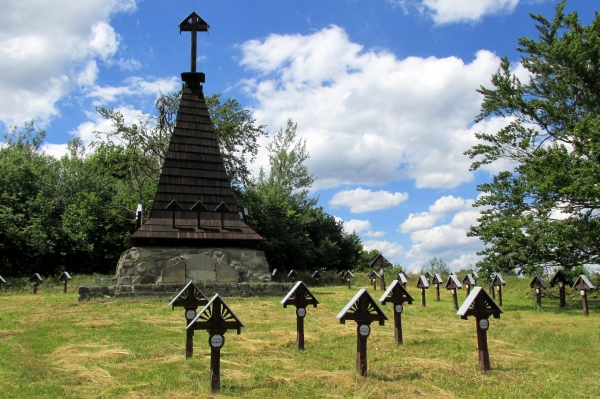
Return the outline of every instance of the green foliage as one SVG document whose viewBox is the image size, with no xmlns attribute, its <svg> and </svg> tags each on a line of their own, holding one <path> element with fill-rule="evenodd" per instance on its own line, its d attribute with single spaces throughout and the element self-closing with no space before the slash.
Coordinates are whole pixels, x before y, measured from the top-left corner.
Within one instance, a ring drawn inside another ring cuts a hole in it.
<svg viewBox="0 0 600 399">
<path fill-rule="evenodd" d="M 112 271 L 120 253 L 124 250 L 127 238 L 133 225 L 124 225 L 121 220 L 122 212 L 113 206 L 118 195 L 116 181 L 98 161 L 96 156 L 84 157 L 85 149 L 77 138 L 68 143 L 69 154 L 60 160 L 38 152 L 46 132 L 34 128 L 33 123 L 27 123 L 23 129 L 13 129 L 6 139 L 6 144 L 0 151 L 0 274 L 7 276 L 29 276 L 36 272 L 46 276 L 65 270 L 72 272 Z"/>
<path fill-rule="evenodd" d="M 600 252 L 600 222 L 598 215 L 600 192 L 600 94 L 597 87 L 600 80 L 600 15 L 588 26 L 582 26 L 576 12 L 564 15 L 564 1 L 557 5 L 555 19 L 550 21 L 539 15 L 532 15 L 539 33 L 538 40 L 520 37 L 518 50 L 524 54 L 521 62 L 531 75 L 529 82 L 522 82 L 512 74 L 510 63 L 505 57 L 498 72 L 492 76 L 493 89 L 481 87 L 478 91 L 485 96 L 481 112 L 476 120 L 480 121 L 493 115 L 507 118 L 508 126 L 495 133 L 480 133 L 476 136 L 484 142 L 466 152 L 473 159 L 472 170 L 501 159 L 512 161 L 516 169 L 497 174 L 491 183 L 482 184 L 478 188 L 482 195 L 475 205 L 484 207 L 479 225 L 471 228 L 469 235 L 478 237 L 488 245 L 480 254 L 483 258 L 477 265 L 485 275 L 495 271 L 506 272 L 521 266 L 529 275 L 541 266 L 562 266 L 568 269 L 579 265 L 597 263 Z"/>
<path fill-rule="evenodd" d="M 317 205 L 317 200 L 306 196 L 314 178 L 303 163 L 309 157 L 304 140 L 296 140 L 296 125 L 289 120 L 286 129 L 280 129 L 268 146 L 270 169 L 268 175 L 262 170 L 255 184 L 248 186 L 239 194 L 238 199 L 240 205 L 249 209 L 250 216 L 247 222 L 263 239 L 260 249 L 264 251 L 270 267 L 280 270 L 313 270 L 320 269 L 333 270 L 352 269 L 356 267 L 362 247 L 359 237 L 355 234 L 348 234 L 343 231 L 343 225 Z"/>
<path fill-rule="evenodd" d="M 428 271 L 432 274 L 439 274 L 442 276 L 446 276 L 450 274 L 450 270 L 446 262 L 441 258 L 434 257 L 429 260 L 429 264 L 423 267 L 423 273 Z"/>
</svg>

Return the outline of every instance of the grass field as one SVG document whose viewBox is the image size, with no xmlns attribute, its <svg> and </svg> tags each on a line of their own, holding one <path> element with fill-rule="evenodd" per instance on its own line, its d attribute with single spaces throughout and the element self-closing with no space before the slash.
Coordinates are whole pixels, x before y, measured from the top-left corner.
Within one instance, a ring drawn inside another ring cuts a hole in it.
<svg viewBox="0 0 600 399">
<path fill-rule="evenodd" d="M 383 327 L 374 323 L 368 343 L 368 377 L 362 378 L 355 371 L 356 347 L 356 322 L 340 325 L 336 316 L 362 285 L 378 300 L 382 291 L 373 291 L 366 278 L 357 281 L 351 290 L 344 286 L 310 288 L 320 302 L 318 308 L 308 308 L 305 323 L 305 351 L 297 352 L 295 344 L 295 308 L 283 309 L 279 298 L 225 298 L 228 304 L 246 326 L 238 336 L 232 330 L 225 335 L 226 342 L 221 351 L 221 391 L 217 397 L 277 398 L 600 398 L 600 301 L 596 292 L 589 296 L 590 316 L 583 317 L 580 297 L 572 289 L 565 308 L 558 308 L 557 290 L 546 291 L 541 312 L 536 310 L 534 294 L 525 280 L 510 277 L 503 291 L 503 313 L 500 319 L 491 319 L 488 339 L 492 371 L 483 374 L 478 368 L 475 319 L 461 320 L 453 308 L 450 294 L 444 290 L 440 302 L 436 302 L 434 289 L 427 291 L 427 308 L 420 307 L 420 297 L 412 279 L 408 289 L 416 302 L 406 306 L 402 317 L 404 346 L 394 344 L 392 305 L 382 307 L 390 320 Z M 60 286 L 44 283 L 36 296 L 28 293 L 0 293 L 0 398 L 208 398 L 210 352 L 207 332 L 196 331 L 194 358 L 185 361 L 185 336 L 183 310 L 171 311 L 165 298 L 77 300 L 76 283 L 71 283 L 69 294 L 63 294 Z M 464 290 L 459 292 L 460 304 L 465 298 Z"/>
</svg>

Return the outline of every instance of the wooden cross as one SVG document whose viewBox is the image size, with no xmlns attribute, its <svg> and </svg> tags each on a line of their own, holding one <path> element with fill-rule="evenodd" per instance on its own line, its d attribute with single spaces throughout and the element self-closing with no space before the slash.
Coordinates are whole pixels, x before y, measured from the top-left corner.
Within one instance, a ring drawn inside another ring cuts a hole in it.
<svg viewBox="0 0 600 399">
<path fill-rule="evenodd" d="M 371 333 L 370 324 L 374 321 L 378 321 L 379 325 L 383 326 L 387 318 L 381 309 L 369 294 L 363 287 L 358 292 L 337 316 L 341 324 L 345 324 L 345 320 L 354 320 L 357 324 L 357 350 L 356 369 L 362 377 L 367 375 L 367 339 Z"/>
<path fill-rule="evenodd" d="M 555 274 L 550 281 L 550 287 L 554 287 L 555 284 L 558 284 L 559 288 L 560 307 L 566 307 L 566 291 L 565 286 L 568 285 L 573 287 L 574 283 L 562 270 L 558 270 Z"/>
<path fill-rule="evenodd" d="M 172 309 L 175 307 L 182 307 L 185 309 L 186 327 L 196 316 L 197 307 L 208 305 L 208 300 L 197 286 L 190 280 L 186 286 L 177 294 L 169 304 Z M 186 329 L 186 358 L 191 358 L 193 355 L 193 342 L 194 330 L 190 329 Z"/>
<path fill-rule="evenodd" d="M 407 302 L 412 305 L 413 299 L 403 286 L 398 280 L 394 280 L 379 300 L 384 305 L 390 301 L 394 306 L 395 339 L 398 345 L 403 344 L 401 321 L 401 315 L 403 311 L 403 304 Z"/>
<path fill-rule="evenodd" d="M 194 73 L 196 72 L 197 46 L 197 32 L 208 32 L 210 26 L 200 17 L 193 11 L 187 18 L 179 24 L 180 32 L 187 31 L 191 32 L 191 72 Z"/>
<path fill-rule="evenodd" d="M 318 301 L 302 281 L 298 281 L 295 285 L 288 293 L 281 302 L 284 308 L 287 308 L 287 305 L 293 305 L 296 307 L 297 323 L 297 337 L 296 342 L 298 350 L 304 350 L 304 318 L 306 315 L 306 307 L 311 304 L 315 308 L 317 307 Z"/>
<path fill-rule="evenodd" d="M 462 319 L 466 320 L 468 316 L 475 316 L 477 328 L 478 358 L 481 371 L 486 371 L 490 369 L 490 364 L 488 347 L 487 342 L 487 331 L 489 327 L 489 317 L 499 318 L 502 311 L 490 296 L 480 287 L 475 287 L 460 308 L 457 313 Z"/>
<path fill-rule="evenodd" d="M 187 327 L 188 330 L 207 330 L 209 334 L 209 344 L 211 348 L 210 387 L 210 393 L 217 393 L 220 389 L 220 350 L 224 344 L 224 335 L 227 330 L 235 328 L 240 335 L 243 324 L 217 293 L 190 323 Z"/>
</svg>

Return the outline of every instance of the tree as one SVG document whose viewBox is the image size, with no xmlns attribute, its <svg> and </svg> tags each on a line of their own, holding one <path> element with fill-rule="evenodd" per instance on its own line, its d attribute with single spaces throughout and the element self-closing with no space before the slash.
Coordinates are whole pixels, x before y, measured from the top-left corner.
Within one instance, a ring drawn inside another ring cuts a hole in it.
<svg viewBox="0 0 600 399">
<path fill-rule="evenodd" d="M 532 15 L 539 33 L 538 39 L 520 38 L 518 51 L 524 53 L 520 63 L 530 74 L 529 82 L 521 82 L 511 71 L 511 63 L 504 57 L 498 72 L 492 76 L 493 89 L 481 87 L 478 91 L 484 95 L 481 112 L 476 119 L 477 123 L 493 115 L 506 118 L 507 126 L 495 133 L 480 133 L 475 135 L 484 142 L 465 152 L 474 160 L 471 171 L 501 159 L 509 159 L 515 166 L 514 170 L 504 171 L 494 176 L 492 182 L 477 186 L 482 195 L 474 205 L 484 207 L 478 225 L 471 227 L 469 234 L 483 240 L 488 246 L 478 254 L 484 257 L 477 265 L 482 272 L 507 271 L 517 267 L 532 272 L 541 265 L 570 268 L 584 264 L 597 263 L 600 255 L 600 222 L 598 218 L 600 207 L 600 20 L 598 13 L 590 26 L 582 26 L 576 12 L 564 15 L 565 0 L 557 5 L 555 18 L 551 22 L 540 15 Z"/>
<path fill-rule="evenodd" d="M 303 162 L 309 157 L 305 141 L 296 137 L 296 125 L 289 120 L 285 129 L 280 129 L 267 146 L 270 167 L 268 172 L 262 170 L 254 183 L 245 187 L 239 194 L 238 204 L 249 209 L 248 224 L 264 238 L 259 247 L 263 250 L 271 268 L 281 270 L 309 270 L 322 269 L 330 270 L 353 269 L 358 263 L 362 247 L 359 237 L 355 234 L 344 233 L 343 225 L 317 205 L 317 199 L 308 197 L 308 190 L 315 179 Z"/>
<path fill-rule="evenodd" d="M 450 274 L 450 270 L 446 262 L 441 258 L 434 257 L 429 260 L 429 265 L 424 266 L 423 273 L 428 271 L 432 274 L 448 275 Z"/>
</svg>

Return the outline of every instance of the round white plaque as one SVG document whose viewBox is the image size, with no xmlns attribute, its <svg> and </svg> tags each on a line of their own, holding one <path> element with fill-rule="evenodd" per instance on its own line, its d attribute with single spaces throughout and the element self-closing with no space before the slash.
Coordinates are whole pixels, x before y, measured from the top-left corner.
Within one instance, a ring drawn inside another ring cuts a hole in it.
<svg viewBox="0 0 600 399">
<path fill-rule="evenodd" d="M 500 286 L 496 286 L 496 290 L 499 291 L 500 291 Z"/>
<path fill-rule="evenodd" d="M 585 290 L 581 290 L 580 293 L 581 296 L 585 296 Z"/>
<path fill-rule="evenodd" d="M 368 336 L 370 332 L 370 328 L 369 325 L 362 325 L 359 327 L 359 331 L 360 335 L 364 336 Z"/>
<path fill-rule="evenodd" d="M 559 287 L 562 288 L 564 284 L 562 281 L 558 283 Z"/>
<path fill-rule="evenodd" d="M 538 288 L 536 288 L 536 294 L 539 294 L 540 293 L 540 289 Z"/>
<path fill-rule="evenodd" d="M 304 308 L 297 308 L 297 316 L 301 317 L 305 317 L 306 315 L 306 309 Z"/>
<path fill-rule="evenodd" d="M 185 314 L 186 319 L 191 320 L 195 318 L 196 316 L 196 312 L 194 310 L 190 309 L 186 311 Z"/>
<path fill-rule="evenodd" d="M 215 348 L 219 348 L 223 346 L 224 341 L 224 337 L 221 335 L 217 334 L 210 337 L 210 345 Z"/>
<path fill-rule="evenodd" d="M 396 312 L 400 314 L 401 313 L 403 312 L 403 306 L 401 304 L 397 304 L 395 307 Z"/>
<path fill-rule="evenodd" d="M 489 327 L 489 321 L 486 319 L 481 319 L 479 322 L 479 326 L 482 330 L 486 331 Z"/>
<path fill-rule="evenodd" d="M 452 295 L 455 295 L 456 294 L 456 290 L 454 289 L 451 290 Z"/>
</svg>

